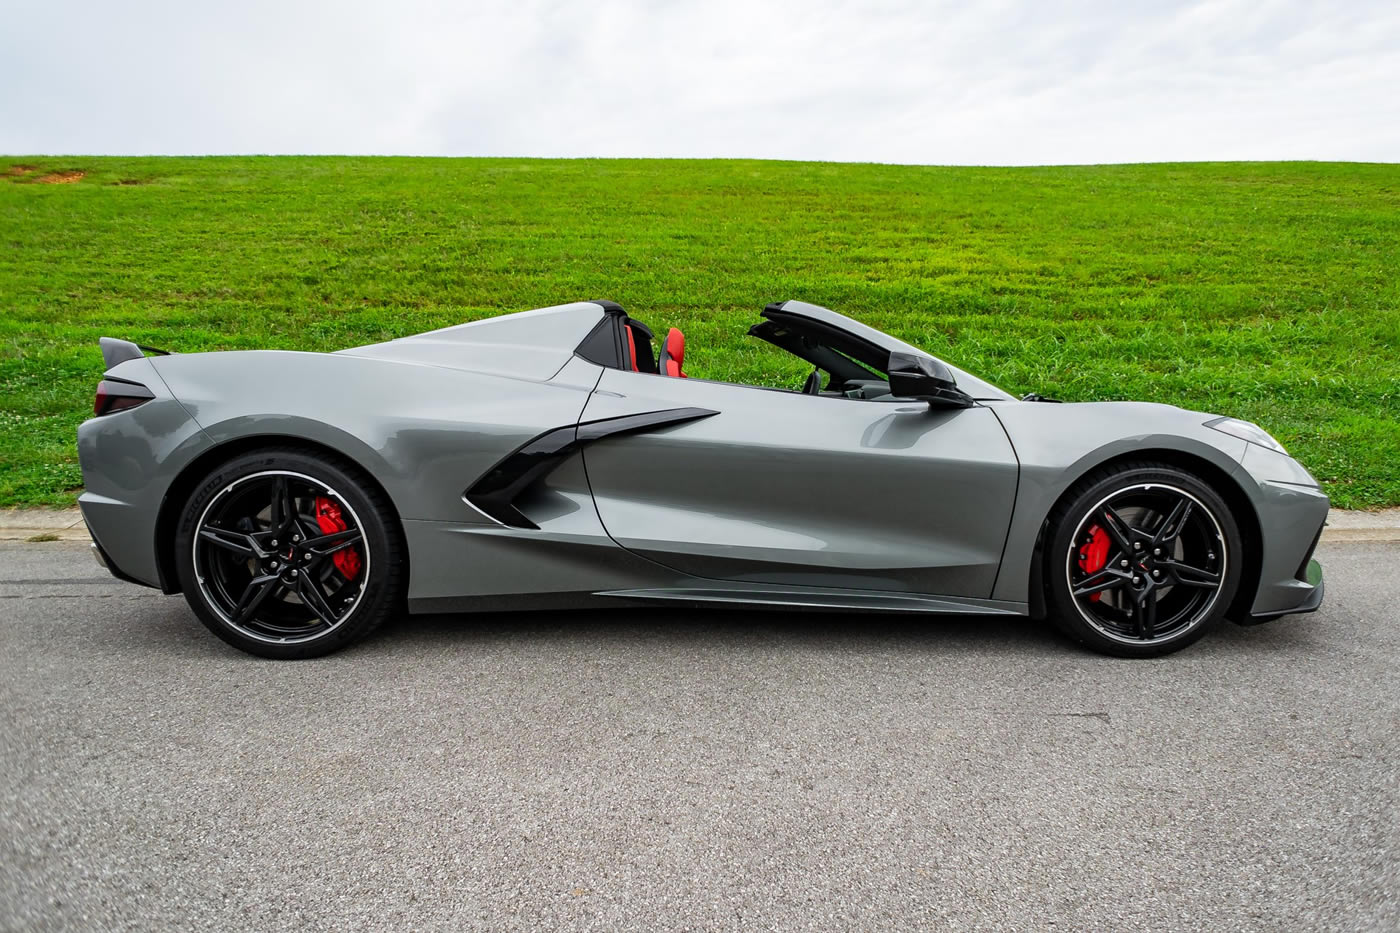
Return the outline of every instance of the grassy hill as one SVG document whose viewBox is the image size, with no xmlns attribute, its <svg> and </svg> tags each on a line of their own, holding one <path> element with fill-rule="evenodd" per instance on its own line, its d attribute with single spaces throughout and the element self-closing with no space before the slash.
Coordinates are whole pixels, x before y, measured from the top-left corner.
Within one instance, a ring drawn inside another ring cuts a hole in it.
<svg viewBox="0 0 1400 933">
<path fill-rule="evenodd" d="M 575 161 L 365 158 L 11 158 L 0 158 L 0 505 L 67 504 L 80 484 L 72 432 L 88 412 L 101 367 L 96 338 L 109 334 L 179 351 L 268 347 L 328 350 L 395 337 L 492 314 L 585 298 L 612 297 L 656 327 L 681 326 L 688 336 L 687 370 L 698 376 L 796 386 L 805 374 L 742 335 L 765 302 L 796 297 L 853 314 L 1020 394 L 1031 390 L 1068 400 L 1144 398 L 1258 421 L 1324 480 L 1337 506 L 1369 507 L 1400 504 L 1400 165 L 1286 163 L 986 169 L 734 161 Z"/>
</svg>

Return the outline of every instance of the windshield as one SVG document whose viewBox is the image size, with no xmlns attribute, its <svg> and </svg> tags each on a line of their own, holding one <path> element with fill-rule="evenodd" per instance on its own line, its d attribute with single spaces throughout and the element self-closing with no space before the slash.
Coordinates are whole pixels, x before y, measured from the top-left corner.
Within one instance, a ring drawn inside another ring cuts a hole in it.
<svg viewBox="0 0 1400 933">
<path fill-rule="evenodd" d="M 851 318 L 825 308 L 798 301 L 787 301 L 767 306 L 762 315 L 768 319 L 750 329 L 750 333 L 791 352 L 831 375 L 834 389 L 847 381 L 871 377 L 872 372 L 886 380 L 890 352 L 902 352 L 937 359 L 931 354 Z M 978 401 L 1015 400 L 1012 395 L 956 366 L 940 360 L 951 370 L 960 389 Z"/>
</svg>

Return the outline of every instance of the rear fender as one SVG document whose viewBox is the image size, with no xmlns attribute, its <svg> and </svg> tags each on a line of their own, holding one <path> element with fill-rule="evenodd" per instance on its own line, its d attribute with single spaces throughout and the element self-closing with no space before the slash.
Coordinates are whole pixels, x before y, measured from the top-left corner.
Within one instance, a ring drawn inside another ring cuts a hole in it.
<svg viewBox="0 0 1400 933">
<path fill-rule="evenodd" d="M 216 446 L 257 436 L 302 438 L 343 453 L 377 478 L 404 520 L 475 522 L 490 521 L 464 502 L 461 493 L 490 467 L 542 431 L 576 423 L 600 369 L 575 358 L 554 381 L 546 383 L 352 355 L 267 351 L 172 355 L 152 362 Z"/>
</svg>

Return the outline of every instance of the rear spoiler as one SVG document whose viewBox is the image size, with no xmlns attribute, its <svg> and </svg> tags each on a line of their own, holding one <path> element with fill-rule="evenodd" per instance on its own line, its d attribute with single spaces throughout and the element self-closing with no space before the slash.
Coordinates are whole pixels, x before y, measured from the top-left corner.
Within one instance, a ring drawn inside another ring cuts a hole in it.
<svg viewBox="0 0 1400 933">
<path fill-rule="evenodd" d="M 107 337 L 101 337 L 99 341 L 105 368 L 110 369 L 126 361 L 143 358 L 146 354 L 163 355 L 169 355 L 170 351 L 158 349 L 136 344 L 129 341 Z"/>
</svg>

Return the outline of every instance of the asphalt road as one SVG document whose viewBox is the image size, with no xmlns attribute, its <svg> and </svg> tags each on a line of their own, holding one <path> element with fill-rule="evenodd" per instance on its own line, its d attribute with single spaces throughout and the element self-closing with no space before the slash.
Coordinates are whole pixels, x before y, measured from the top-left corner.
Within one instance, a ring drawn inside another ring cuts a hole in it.
<svg viewBox="0 0 1400 933">
<path fill-rule="evenodd" d="M 1400 545 L 1377 543 L 1324 544 L 1329 599 L 1321 612 L 1250 630 L 1230 626 L 1183 654 L 1153 662 L 1127 662 L 1082 653 L 1031 622 L 671 611 L 407 619 L 344 654 L 316 662 L 273 663 L 236 654 L 199 626 L 181 601 L 110 581 L 77 544 L 2 542 L 0 556 L 0 928 L 7 929 L 797 929 L 1396 930 L 1400 925 Z"/>
</svg>

